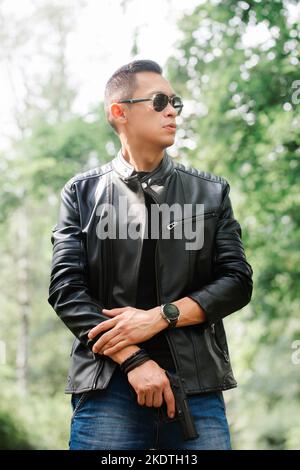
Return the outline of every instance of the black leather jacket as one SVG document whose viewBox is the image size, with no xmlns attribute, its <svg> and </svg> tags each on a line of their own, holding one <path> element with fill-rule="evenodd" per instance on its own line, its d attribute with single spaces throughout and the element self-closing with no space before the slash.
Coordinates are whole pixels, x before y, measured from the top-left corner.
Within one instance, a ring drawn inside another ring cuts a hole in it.
<svg viewBox="0 0 300 470">
<path fill-rule="evenodd" d="M 222 318 L 240 309 L 250 301 L 252 292 L 252 269 L 246 260 L 241 239 L 241 227 L 234 217 L 229 196 L 229 184 L 224 178 L 175 163 L 166 150 L 159 166 L 140 180 L 133 168 L 124 158 L 121 149 L 112 161 L 102 166 L 77 175 L 67 182 L 61 192 L 61 204 L 58 222 L 52 231 L 53 256 L 48 301 L 61 319 L 76 337 L 73 344 L 66 393 L 77 393 L 90 390 L 106 388 L 117 364 L 111 358 L 93 354 L 88 343 L 87 335 L 90 329 L 108 318 L 102 312 L 102 308 L 135 305 L 136 291 L 143 238 L 131 239 L 98 239 L 97 226 L 105 211 L 99 211 L 100 205 L 109 203 L 116 205 L 119 196 L 125 196 L 129 207 L 136 203 L 144 202 L 144 191 L 149 193 L 159 205 L 177 203 L 204 204 L 204 245 L 198 250 L 185 250 L 184 239 L 158 240 L 156 249 L 157 305 L 188 296 L 198 302 L 205 312 L 207 321 L 201 324 L 164 330 L 174 362 L 188 394 L 230 389 L 237 385 L 232 371 Z M 144 225 L 145 219 L 141 212 L 140 221 Z"/>
</svg>

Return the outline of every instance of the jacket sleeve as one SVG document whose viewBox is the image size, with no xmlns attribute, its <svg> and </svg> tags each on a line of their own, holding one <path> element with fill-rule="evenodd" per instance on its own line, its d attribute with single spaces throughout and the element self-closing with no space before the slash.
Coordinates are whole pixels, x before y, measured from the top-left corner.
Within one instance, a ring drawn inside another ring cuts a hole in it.
<svg viewBox="0 0 300 470">
<path fill-rule="evenodd" d="M 91 342 L 88 341 L 87 335 L 90 329 L 108 318 L 101 313 L 103 306 L 98 300 L 92 298 L 88 289 L 86 273 L 86 259 L 85 246 L 80 221 L 80 216 L 77 203 L 75 183 L 67 182 L 61 192 L 61 201 L 58 222 L 52 231 L 51 242 L 53 246 L 53 251 L 51 271 L 48 301 L 60 318 L 72 332 L 83 344 L 91 349 Z"/>
<path fill-rule="evenodd" d="M 253 287 L 252 278 L 253 271 L 245 256 L 243 245 L 241 240 L 242 234 L 241 228 L 238 222 L 234 217 L 233 211 L 229 195 L 230 187 L 225 179 L 222 202 L 216 229 L 215 239 L 213 265 L 213 281 L 187 296 L 194 300 L 202 307 L 206 314 L 207 323 L 211 324 L 240 309 L 250 302 Z"/>
</svg>

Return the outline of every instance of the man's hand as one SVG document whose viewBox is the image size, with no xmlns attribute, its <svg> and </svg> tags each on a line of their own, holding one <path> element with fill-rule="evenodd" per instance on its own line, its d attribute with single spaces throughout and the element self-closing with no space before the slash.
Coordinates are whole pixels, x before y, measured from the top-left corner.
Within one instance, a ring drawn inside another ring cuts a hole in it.
<svg viewBox="0 0 300 470">
<path fill-rule="evenodd" d="M 169 417 L 172 418 L 175 416 L 175 400 L 173 392 L 171 388 L 169 380 L 163 369 L 153 360 L 150 360 L 146 362 L 130 371 L 127 376 L 130 384 L 134 389 L 137 395 L 138 404 L 142 406 L 145 405 L 148 407 L 160 407 L 165 399 L 167 407 L 167 412 Z"/>
<path fill-rule="evenodd" d="M 91 339 L 101 333 L 101 338 L 93 345 L 93 352 L 102 354 L 111 355 L 121 350 L 126 346 L 140 343 L 149 339 L 160 331 L 168 326 L 167 322 L 161 316 L 159 306 L 149 310 L 142 310 L 128 306 L 126 307 L 116 308 L 108 310 L 103 308 L 103 313 L 114 318 L 102 322 L 91 330 L 87 336 Z"/>
</svg>

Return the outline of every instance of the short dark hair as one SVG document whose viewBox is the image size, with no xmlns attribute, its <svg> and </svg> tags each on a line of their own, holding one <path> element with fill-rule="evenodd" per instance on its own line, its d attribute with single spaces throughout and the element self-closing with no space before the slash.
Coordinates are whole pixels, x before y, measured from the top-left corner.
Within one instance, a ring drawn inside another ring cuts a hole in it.
<svg viewBox="0 0 300 470">
<path fill-rule="evenodd" d="M 106 84 L 105 88 L 104 101 L 105 115 L 106 113 L 107 121 L 118 135 L 118 131 L 109 113 L 109 107 L 113 100 L 130 98 L 135 90 L 137 85 L 136 74 L 140 72 L 153 72 L 162 75 L 162 69 L 159 64 L 151 60 L 136 60 L 124 65 L 115 71 Z"/>
</svg>

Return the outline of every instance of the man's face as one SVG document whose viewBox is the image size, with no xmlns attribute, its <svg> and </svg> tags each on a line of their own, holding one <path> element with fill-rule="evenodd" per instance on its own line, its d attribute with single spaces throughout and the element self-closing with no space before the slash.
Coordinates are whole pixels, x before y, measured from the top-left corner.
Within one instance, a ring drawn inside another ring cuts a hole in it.
<svg viewBox="0 0 300 470">
<path fill-rule="evenodd" d="M 119 104 L 122 108 L 127 119 L 121 123 L 120 130 L 126 137 L 130 143 L 143 144 L 143 145 L 152 144 L 156 147 L 163 149 L 174 144 L 175 136 L 175 132 L 164 126 L 171 124 L 176 125 L 176 120 L 177 112 L 170 103 L 160 112 L 155 111 L 151 101 L 146 101 L 132 104 Z M 152 72 L 141 72 L 136 75 L 137 86 L 135 91 L 132 96 L 125 98 L 151 98 L 155 93 L 160 92 L 164 93 L 169 96 L 176 94 L 166 79 L 160 75 Z"/>
</svg>

